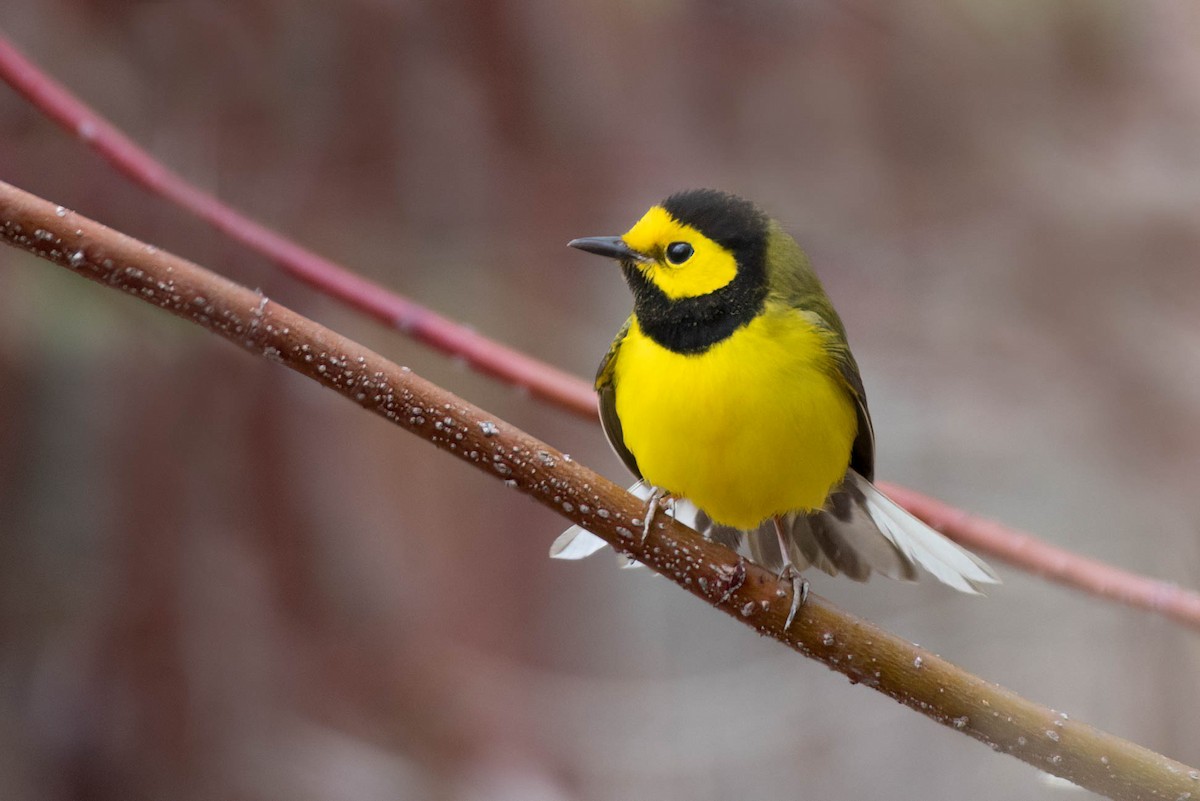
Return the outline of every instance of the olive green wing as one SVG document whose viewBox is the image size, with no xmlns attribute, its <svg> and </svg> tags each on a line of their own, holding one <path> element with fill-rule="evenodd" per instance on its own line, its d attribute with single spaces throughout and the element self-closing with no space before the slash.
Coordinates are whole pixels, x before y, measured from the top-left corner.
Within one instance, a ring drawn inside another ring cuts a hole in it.
<svg viewBox="0 0 1200 801">
<path fill-rule="evenodd" d="M 827 347 L 834 361 L 838 376 L 855 403 L 857 423 L 855 440 L 852 445 L 849 467 L 869 481 L 873 481 L 875 438 L 865 392 L 857 364 L 846 341 L 844 331 L 832 308 L 827 308 L 826 313 L 833 316 L 832 322 L 818 311 L 808 310 L 803 312 L 807 318 L 824 330 L 828 336 Z"/>
<path fill-rule="evenodd" d="M 852 446 L 850 467 L 869 481 L 873 481 L 875 440 L 872 423 L 865 393 L 858 367 L 852 354 L 843 339 L 843 347 L 834 351 L 835 359 L 841 376 L 852 394 L 856 404 L 857 424 L 856 438 Z"/>
<path fill-rule="evenodd" d="M 616 387 L 614 375 L 616 361 L 620 348 L 630 329 L 632 322 L 631 317 L 619 331 L 598 369 L 594 385 L 599 397 L 600 417 L 605 435 L 611 447 L 630 471 L 640 480 L 642 476 L 635 457 L 624 444 L 622 428 L 616 409 Z"/>
</svg>

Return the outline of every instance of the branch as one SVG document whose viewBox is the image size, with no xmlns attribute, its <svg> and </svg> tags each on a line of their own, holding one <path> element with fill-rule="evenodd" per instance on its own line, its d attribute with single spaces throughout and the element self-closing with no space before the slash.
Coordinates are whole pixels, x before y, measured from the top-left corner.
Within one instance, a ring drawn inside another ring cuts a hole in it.
<svg viewBox="0 0 1200 801">
<path fill-rule="evenodd" d="M 35 107 L 80 138 L 119 171 L 139 185 L 191 212 L 236 242 L 261 255 L 291 275 L 341 302 L 446 354 L 462 359 L 473 369 L 529 391 L 533 396 L 590 419 L 597 417 L 597 402 L 592 388 L 579 378 L 484 336 L 299 245 L 275 231 L 243 215 L 192 184 L 156 160 L 122 132 L 36 66 L 0 34 L 0 76 Z"/>
<path fill-rule="evenodd" d="M 931 653 L 840 610 L 818 596 L 812 595 L 789 630 L 784 629 L 790 599 L 778 590 L 775 576 L 661 514 L 644 544 L 635 534 L 643 503 L 555 449 L 355 343 L 241 285 L 0 182 L 0 240 L 195 323 L 256 354 L 289 367 L 510 485 L 638 559 L 686 590 L 747 625 L 941 723 L 1048 772 L 1115 799 L 1176 799 L 1200 792 L 1200 771 L 1045 708 L 973 675 Z"/>
<path fill-rule="evenodd" d="M 30 61 L 0 34 L 0 77 L 47 116 L 75 134 L 135 183 L 181 206 L 296 277 L 328 295 L 447 354 L 461 358 L 472 367 L 505 382 L 528 389 L 536 397 L 580 415 L 597 420 L 595 395 L 586 383 L 547 364 L 487 338 L 302 247 L 235 210 L 191 184 L 159 162 L 73 94 Z M 888 490 L 904 506 L 916 515 L 934 514 L 936 527 L 946 536 L 974 550 L 1099 597 L 1165 615 L 1200 630 L 1200 594 L 1116 568 L 1049 545 L 994 522 L 980 520 L 917 493 L 891 485 Z"/>
<path fill-rule="evenodd" d="M 1008 528 L 996 522 L 968 514 L 940 501 L 909 489 L 881 482 L 881 486 L 887 494 L 923 521 L 968 548 L 991 555 L 1055 582 L 1105 598 L 1161 614 L 1193 628 L 1200 629 L 1200 594 L 1170 583 L 1149 578 L 1054 546 L 1025 533 Z"/>
</svg>

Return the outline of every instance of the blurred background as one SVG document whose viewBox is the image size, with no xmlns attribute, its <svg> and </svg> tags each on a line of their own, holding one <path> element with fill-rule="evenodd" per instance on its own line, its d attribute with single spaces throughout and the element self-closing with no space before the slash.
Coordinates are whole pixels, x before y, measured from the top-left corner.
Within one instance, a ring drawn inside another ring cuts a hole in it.
<svg viewBox="0 0 1200 801">
<path fill-rule="evenodd" d="M 1200 8 L 1189 2 L 881 2 L 322 0 L 7 0 L 1 26 L 19 47 L 176 171 L 300 242 L 483 332 L 588 378 L 631 305 L 617 271 L 563 246 L 570 237 L 621 233 L 652 203 L 680 188 L 715 185 L 756 199 L 805 244 L 849 328 L 876 418 L 880 476 L 1133 570 L 1196 588 L 1200 581 Z M 565 521 L 308 381 L 136 302 L 9 249 L 0 251 L 0 798 L 18 801 L 177 799 L 496 799 L 1059 799 L 1084 795 L 754 635 L 645 571 L 618 571 L 609 557 L 564 564 L 545 557 Z M 940 587 L 811 577 L 816 591 L 989 679 L 1185 762 L 1200 763 L 1200 640 L 1176 624 L 1077 594 L 998 565 L 1006 583 L 981 601 Z M 524 398 L 343 309 L 134 186 L 0 85 L 0 178 L 222 272 L 366 344 L 625 482 L 596 425 Z"/>
</svg>

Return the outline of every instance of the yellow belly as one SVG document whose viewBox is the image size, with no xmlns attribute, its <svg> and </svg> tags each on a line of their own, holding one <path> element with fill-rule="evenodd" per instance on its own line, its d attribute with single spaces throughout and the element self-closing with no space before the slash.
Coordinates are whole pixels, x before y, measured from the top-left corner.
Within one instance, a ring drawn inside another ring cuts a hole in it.
<svg viewBox="0 0 1200 801">
<path fill-rule="evenodd" d="M 635 320 L 615 359 L 616 411 L 620 419 L 624 440 L 647 481 L 695 504 L 717 522 L 743 529 L 751 529 L 775 514 L 819 508 L 846 473 L 857 426 L 855 405 L 824 347 L 824 334 L 794 310 L 769 311 L 701 355 L 679 355 L 659 346 L 642 333 Z"/>
</svg>

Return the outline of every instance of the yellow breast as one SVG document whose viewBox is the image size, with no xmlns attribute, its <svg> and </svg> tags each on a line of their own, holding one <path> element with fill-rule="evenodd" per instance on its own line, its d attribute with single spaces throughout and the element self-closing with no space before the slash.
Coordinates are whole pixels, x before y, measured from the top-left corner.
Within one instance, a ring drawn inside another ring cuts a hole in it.
<svg viewBox="0 0 1200 801">
<path fill-rule="evenodd" d="M 826 334 L 793 309 L 769 309 L 702 355 L 680 355 L 662 347 L 643 335 L 635 319 L 615 359 L 616 406 L 626 447 L 633 453 L 647 482 L 690 500 L 719 523 L 749 530 L 775 514 L 819 508 L 846 473 L 857 426 L 854 403 L 825 347 Z"/>
</svg>

